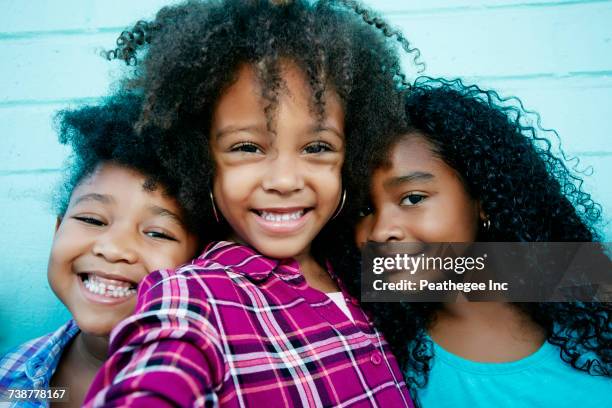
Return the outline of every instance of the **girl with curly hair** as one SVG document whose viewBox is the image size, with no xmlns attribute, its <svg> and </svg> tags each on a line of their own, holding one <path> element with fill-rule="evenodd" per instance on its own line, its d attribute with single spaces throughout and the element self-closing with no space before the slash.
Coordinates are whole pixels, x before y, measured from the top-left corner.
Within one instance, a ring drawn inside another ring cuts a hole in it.
<svg viewBox="0 0 612 408">
<path fill-rule="evenodd" d="M 87 399 L 90 405 L 191 406 L 412 406 L 403 378 L 387 344 L 335 274 L 343 268 L 342 248 L 353 239 L 337 239 L 345 214 L 343 207 L 355 189 L 344 176 L 350 173 L 368 135 L 386 132 L 389 124 L 406 122 L 398 88 L 403 81 L 396 49 L 397 39 L 409 50 L 406 40 L 390 32 L 384 23 L 350 3 L 331 1 L 228 1 L 191 2 L 162 9 L 152 23 L 141 22 L 120 37 L 117 48 L 108 54 L 131 63 L 142 61 L 127 85 L 142 94 L 145 101 L 138 130 L 158 129 L 159 139 L 150 141 L 166 157 L 166 165 L 190 185 L 200 186 L 193 199 L 220 240 L 212 243 L 190 265 L 174 270 L 163 270 L 150 274 L 140 286 L 137 312 L 114 331 L 111 343 L 111 356 L 96 379 Z"/>
<path fill-rule="evenodd" d="M 369 207 L 356 228 L 356 242 L 470 242 L 479 241 L 534 242 L 543 241 L 590 242 L 600 239 L 594 227 L 600 218 L 600 208 L 581 188 L 581 182 L 551 150 L 551 144 L 525 122 L 525 111 L 521 108 L 506 106 L 496 93 L 453 81 L 421 78 L 416 83 L 404 102 L 410 127 L 373 141 Z M 424 407 L 509 406 L 608 406 L 611 394 L 612 336 L 609 303 L 506 303 L 465 301 L 453 303 L 422 303 L 372 304 L 375 322 L 387 337 L 400 363 L 412 392 Z"/>
<path fill-rule="evenodd" d="M 101 104 L 63 111 L 58 116 L 60 142 L 72 148 L 72 158 L 65 172 L 65 180 L 57 194 L 57 219 L 48 265 L 48 280 L 53 291 L 70 312 L 72 318 L 54 332 L 24 343 L 0 358 L 0 395 L 11 400 L 8 390 L 38 389 L 45 392 L 51 387 L 69 388 L 71 406 L 80 406 L 95 375 L 107 356 L 110 331 L 122 320 L 129 316 L 135 308 L 137 284 L 149 273 L 160 268 L 180 266 L 197 254 L 203 237 L 196 234 L 191 213 L 180 201 L 185 192 L 182 181 L 166 174 L 155 151 L 146 144 L 146 134 L 136 136 L 133 127 L 139 115 L 140 98 L 128 95 L 114 95 Z M 15 401 L 11 406 L 47 407 L 48 401 L 44 397 Z"/>
</svg>

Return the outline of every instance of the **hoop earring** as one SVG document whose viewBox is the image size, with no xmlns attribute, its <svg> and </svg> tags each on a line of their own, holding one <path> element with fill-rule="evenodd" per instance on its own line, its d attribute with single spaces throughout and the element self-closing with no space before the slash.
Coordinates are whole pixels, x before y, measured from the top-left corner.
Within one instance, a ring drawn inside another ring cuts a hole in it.
<svg viewBox="0 0 612 408">
<path fill-rule="evenodd" d="M 211 202 L 214 217 L 217 223 L 220 223 L 220 219 L 215 203 L 213 193 L 211 189 L 209 189 L 209 195 Z"/>
<path fill-rule="evenodd" d="M 491 221 L 489 217 L 487 215 L 482 221 L 482 227 L 485 232 L 489 232 L 491 225 Z"/>
<path fill-rule="evenodd" d="M 346 198 L 346 189 L 343 189 L 343 192 L 341 202 L 339 206 L 332 217 L 331 220 L 334 220 L 341 212 L 344 206 Z"/>
</svg>

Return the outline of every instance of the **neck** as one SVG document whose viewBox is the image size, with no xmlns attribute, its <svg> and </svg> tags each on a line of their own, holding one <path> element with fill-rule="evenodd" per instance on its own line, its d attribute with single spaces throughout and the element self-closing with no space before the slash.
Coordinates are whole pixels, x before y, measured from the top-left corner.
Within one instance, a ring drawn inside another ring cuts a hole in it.
<svg viewBox="0 0 612 408">
<path fill-rule="evenodd" d="M 307 283 L 313 288 L 321 291 L 325 293 L 335 292 L 340 291 L 336 283 L 331 277 L 328 271 L 317 262 L 309 251 L 293 258 L 299 263 L 301 271 Z"/>
<path fill-rule="evenodd" d="M 502 362 L 518 360 L 536 352 L 545 340 L 545 334 L 542 328 L 516 306 L 508 303 L 496 302 L 458 302 L 444 304 L 443 308 L 436 314 L 434 322 L 429 331 L 433 340 L 443 348 L 455 354 L 473 361 L 490 362 Z"/>
<path fill-rule="evenodd" d="M 460 324 L 467 327 L 476 325 L 485 327 L 504 333 L 512 332 L 527 333 L 542 332 L 542 329 L 527 315 L 521 310 L 513 304 L 502 302 L 477 302 L 462 301 L 453 303 L 446 303 L 442 309 L 437 315 L 436 318 L 441 321 Z M 474 336 L 478 336 L 478 333 L 473 333 Z"/>
<path fill-rule="evenodd" d="M 495 302 L 478 302 L 461 301 L 457 302 L 444 304 L 443 311 L 442 313 L 446 314 L 448 318 L 460 320 L 489 320 L 492 322 L 496 322 L 500 320 L 500 314 L 514 317 L 519 311 L 511 305 L 507 303 Z"/>
<path fill-rule="evenodd" d="M 102 366 L 107 355 L 108 343 L 108 337 L 95 336 L 81 331 L 70 344 L 65 354 L 63 354 L 59 364 L 51 380 L 50 385 L 56 387 L 67 387 L 70 391 L 70 398 L 71 400 L 67 406 L 81 406 L 87 392 L 96 374 Z M 51 404 L 52 407 L 58 404 Z"/>
<path fill-rule="evenodd" d="M 89 367 L 97 369 L 102 366 L 108 355 L 109 340 L 108 336 L 98 336 L 88 333 L 80 332 L 75 341 L 76 350 L 80 357 Z"/>
<path fill-rule="evenodd" d="M 305 254 L 296 255 L 294 258 L 299 265 L 300 265 L 300 269 L 302 273 L 305 277 L 316 275 L 324 271 L 324 268 L 316 262 L 313 256 L 309 252 Z"/>
<path fill-rule="evenodd" d="M 338 286 L 330 276 L 326 269 L 317 262 L 312 255 L 310 245 L 300 253 L 292 257 L 299 264 L 301 272 L 309 286 L 325 293 L 340 291 L 339 290 Z M 246 243 L 235 234 L 231 234 L 228 238 L 230 240 L 242 244 Z"/>
</svg>

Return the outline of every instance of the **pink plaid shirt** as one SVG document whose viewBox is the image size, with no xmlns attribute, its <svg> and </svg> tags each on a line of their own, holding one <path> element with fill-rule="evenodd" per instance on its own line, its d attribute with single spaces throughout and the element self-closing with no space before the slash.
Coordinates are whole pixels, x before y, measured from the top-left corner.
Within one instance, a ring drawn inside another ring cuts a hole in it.
<svg viewBox="0 0 612 408">
<path fill-rule="evenodd" d="M 354 324 L 327 295 L 309 287 L 294 260 L 280 261 L 266 258 L 248 247 L 228 242 L 220 242 L 212 245 L 192 263 L 174 270 L 161 270 L 148 275 L 140 286 L 135 314 L 117 326 L 111 336 L 110 357 L 96 377 L 86 399 L 86 406 L 114 406 L 147 407 L 180 406 L 274 407 L 369 406 L 392 407 L 413 406 L 398 366 L 381 334 L 371 324 L 355 299 L 349 297 L 343 289 Z"/>
</svg>

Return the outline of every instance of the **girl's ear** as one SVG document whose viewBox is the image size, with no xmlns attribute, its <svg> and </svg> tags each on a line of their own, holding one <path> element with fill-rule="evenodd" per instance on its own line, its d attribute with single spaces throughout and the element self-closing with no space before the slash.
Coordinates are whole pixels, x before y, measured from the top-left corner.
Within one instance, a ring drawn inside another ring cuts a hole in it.
<svg viewBox="0 0 612 408">
<path fill-rule="evenodd" d="M 58 233 L 57 232 L 61 223 L 63 219 L 63 217 L 59 216 L 57 216 L 56 221 L 54 232 L 54 233 Z"/>
<path fill-rule="evenodd" d="M 476 210 L 478 213 L 478 221 L 481 222 L 487 219 L 487 215 L 485 211 L 483 209 L 480 200 L 476 200 Z"/>
</svg>

